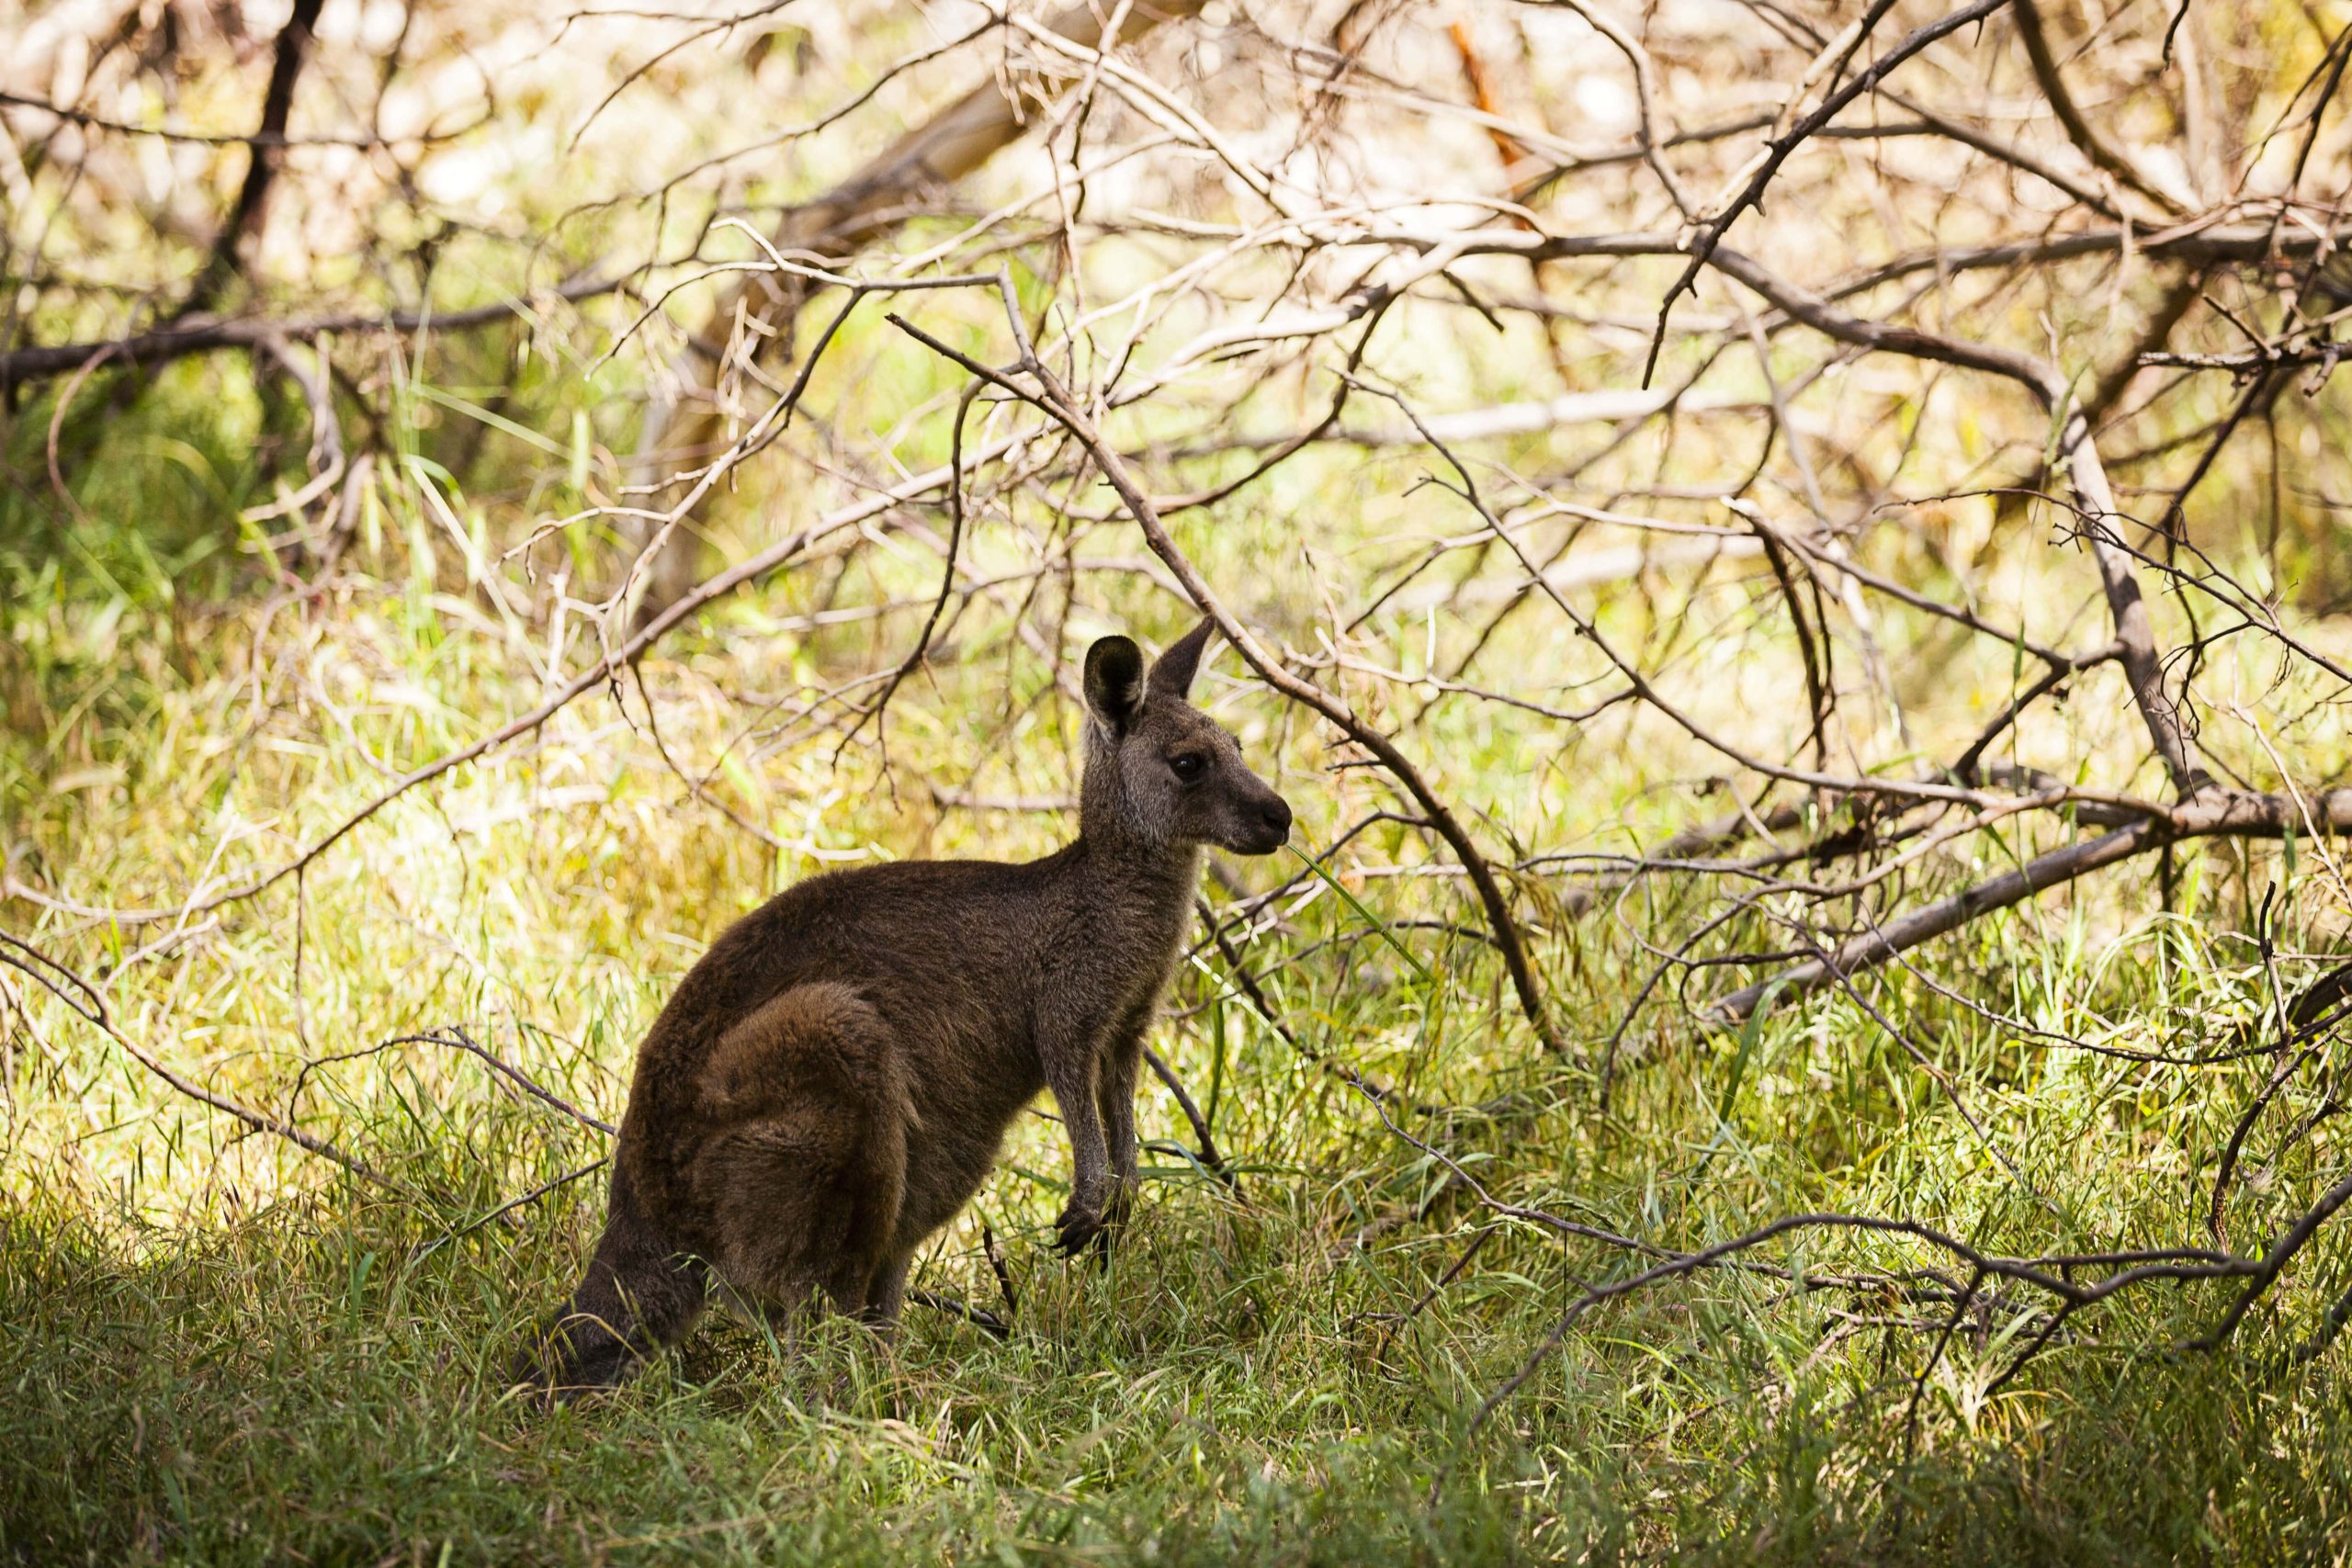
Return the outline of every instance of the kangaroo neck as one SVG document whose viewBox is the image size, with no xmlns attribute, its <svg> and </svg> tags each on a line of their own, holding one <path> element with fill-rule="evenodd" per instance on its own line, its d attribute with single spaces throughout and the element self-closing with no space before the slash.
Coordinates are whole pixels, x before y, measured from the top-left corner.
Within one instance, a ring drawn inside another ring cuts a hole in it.
<svg viewBox="0 0 2352 1568">
<path fill-rule="evenodd" d="M 1191 909 L 1204 852 L 1198 844 L 1170 841 L 1144 832 L 1116 787 L 1115 777 L 1105 777 L 1103 769 L 1090 768 L 1083 783 L 1079 839 L 1070 847 L 1072 867 L 1080 880 L 1110 903 L 1182 911 Z"/>
<path fill-rule="evenodd" d="M 1197 843 L 1174 841 L 1154 832 L 1124 788 L 1114 759 L 1099 732 L 1091 737 L 1090 755 L 1081 781 L 1079 838 L 1067 850 L 1069 868 L 1093 898 L 1109 907 L 1147 909 L 1180 924 L 1190 915 L 1205 851 Z"/>
<path fill-rule="evenodd" d="M 1079 839 L 1067 850 L 1070 870 L 1080 882 L 1118 902 L 1188 911 L 1198 885 L 1204 851 L 1197 844 L 1145 841 L 1117 828 L 1082 821 Z"/>
</svg>

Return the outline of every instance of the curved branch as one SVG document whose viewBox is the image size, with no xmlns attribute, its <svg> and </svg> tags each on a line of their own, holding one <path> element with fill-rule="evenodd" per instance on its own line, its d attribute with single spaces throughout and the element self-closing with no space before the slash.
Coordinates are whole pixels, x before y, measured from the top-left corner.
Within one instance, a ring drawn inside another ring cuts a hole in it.
<svg viewBox="0 0 2352 1568">
<path fill-rule="evenodd" d="M 400 1190 L 400 1185 L 333 1143 L 285 1121 L 198 1085 L 173 1068 L 116 1027 L 97 990 L 71 969 L 17 938 L 0 931 L 0 964 L 20 971 L 63 1001 L 75 1015 L 100 1031 L 141 1066 L 181 1095 L 227 1114 L 255 1131 L 275 1135 L 376 1184 Z"/>
<path fill-rule="evenodd" d="M 2093 164 L 2175 215 L 2185 211 L 2183 204 L 2154 184 L 2091 124 L 2066 87 L 2035 0 L 2014 0 L 2014 17 L 2038 83 L 2073 144 Z"/>
<path fill-rule="evenodd" d="M 886 319 L 933 352 L 1048 414 L 1087 450 L 1157 555 L 1258 675 L 1282 695 L 1317 713 L 1376 758 L 1421 808 L 1434 830 L 1456 854 L 1484 908 L 1524 1014 L 1549 1050 L 1565 1048 L 1549 1018 L 1522 938 L 1489 863 L 1419 770 L 1387 737 L 1365 724 L 1340 699 L 1291 673 L 1222 604 L 1170 536 L 1149 495 L 1029 344 L 1008 276 L 1000 284 L 1022 356 L 1022 369 L 1039 388 L 1033 392 L 1004 374 L 975 361 L 893 312 Z"/>
</svg>

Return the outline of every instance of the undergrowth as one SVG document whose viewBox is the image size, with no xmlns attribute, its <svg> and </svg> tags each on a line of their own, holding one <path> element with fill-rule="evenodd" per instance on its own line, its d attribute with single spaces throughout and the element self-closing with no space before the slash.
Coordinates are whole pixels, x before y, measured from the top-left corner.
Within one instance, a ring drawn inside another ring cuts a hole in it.
<svg viewBox="0 0 2352 1568">
<path fill-rule="evenodd" d="M 1724 1269 L 1663 1283 L 1585 1314 L 1489 1424 L 1472 1419 L 1583 1288 L 1634 1271 L 1640 1259 L 1495 1213 L 1425 1143 L 1500 1200 L 1673 1248 L 1702 1247 L 1792 1212 L 1900 1215 L 2016 1254 L 2196 1243 L 2216 1154 L 2273 1066 L 2265 1056 L 2195 1067 L 2094 1055 L 2052 1036 L 2178 1056 L 2254 1038 L 2342 928 L 2329 846 L 2184 852 L 2162 890 L 2132 874 L 1980 920 L 1884 975 L 1735 1028 L 1704 1022 L 1705 976 L 1669 983 L 1621 1027 L 1657 956 L 1635 938 L 1707 895 L 1661 880 L 1586 918 L 1550 914 L 1544 874 L 1520 878 L 1568 1053 L 1539 1050 L 1455 893 L 1400 826 L 1375 826 L 1282 901 L 1287 922 L 1242 949 L 1282 1027 L 1259 1013 L 1214 947 L 1192 958 L 1154 1040 L 1204 1109 L 1240 1190 L 1202 1171 L 1173 1100 L 1147 1080 L 1148 1201 L 1112 1267 L 1065 1266 L 1046 1247 L 1066 1160 L 1050 1121 L 1025 1118 L 976 1207 L 918 1267 L 916 1283 L 1010 1316 L 1009 1341 L 918 1309 L 893 1347 L 836 1325 L 789 1348 L 722 1320 L 614 1398 L 537 1415 L 499 1376 L 522 1325 L 560 1296 L 597 1225 L 601 1171 L 494 1218 L 507 1200 L 596 1162 L 605 1142 L 442 1043 L 380 1043 L 452 1025 L 578 1106 L 616 1118 L 633 1044 L 677 978 L 724 924 L 800 875 L 877 855 L 1038 853 L 1072 826 L 1063 813 L 960 809 L 926 787 L 1012 797 L 1073 788 L 1076 720 L 1035 651 L 976 621 L 854 748 L 793 706 L 897 644 L 812 626 L 806 574 L 740 596 L 539 733 L 405 795 L 269 893 L 198 915 L 174 909 L 284 861 L 401 773 L 533 705 L 549 686 L 549 627 L 513 615 L 468 553 L 526 500 L 447 486 L 447 517 L 386 489 L 326 592 L 290 583 L 256 534 L 232 542 L 189 520 L 266 499 L 250 449 L 288 415 L 189 373 L 87 441 L 70 506 L 28 478 L 0 502 L 0 833 L 14 882 L 6 927 L 102 985 L 116 1026 L 208 1084 L 326 1131 L 390 1178 L 371 1186 L 177 1098 L 19 973 L 0 974 L 6 1122 L 0 1303 L 0 1550 L 26 1561 L 152 1562 L 1836 1562 L 2340 1561 L 2352 1537 L 2352 1410 L 2340 1387 L 2346 1350 L 2281 1368 L 2352 1273 L 2352 1248 L 2325 1235 L 2220 1352 L 2180 1351 L 2227 1303 L 2221 1286 L 2154 1286 L 2088 1314 L 1995 1395 L 2020 1320 L 1987 1310 L 1949 1330 L 1894 1299 Z M 1426 732 L 1442 784 L 1499 844 L 1623 847 L 1687 819 L 1703 783 L 1622 733 L 1536 757 L 1510 728 L 1438 711 Z M 1226 664 L 1212 705 L 1296 803 L 1311 849 L 1386 798 Z M 2341 1134 L 2325 1120 L 2254 1178 L 2225 1216 L 2245 1247 L 2340 1171 Z M 1770 1256 L 1819 1272 L 1948 1264 L 1901 1238 L 1805 1235 Z M 1140 586 L 1133 602 L 1072 606 L 1064 654 L 1116 624 L 1163 640 L 1180 627 Z M 1209 517 L 1186 525 L 1211 575 L 1245 581 L 1249 553 Z M 1918 870 L 1913 897 L 2003 868 L 1983 852 Z M 2124 718 L 2082 698 L 2071 721 L 2095 750 Z M 1284 860 L 1227 868 L 1242 890 L 1299 874 Z M 1742 654 L 1733 684 L 1792 679 Z M 981 1227 L 1001 1244 L 1012 1301 L 985 1256 Z M 214 430 L 215 449 L 161 444 L 187 427 Z M 576 661 L 592 636 L 577 620 L 554 647 Z M 37 474 L 38 419 L 10 456 Z"/>
</svg>

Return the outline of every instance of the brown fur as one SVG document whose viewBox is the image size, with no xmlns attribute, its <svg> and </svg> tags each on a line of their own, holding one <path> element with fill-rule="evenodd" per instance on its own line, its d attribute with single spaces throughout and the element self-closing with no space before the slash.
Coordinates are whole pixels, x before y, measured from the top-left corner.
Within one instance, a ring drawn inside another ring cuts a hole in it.
<svg viewBox="0 0 2352 1568">
<path fill-rule="evenodd" d="M 1143 1037 L 1187 929 L 1204 847 L 1269 853 L 1287 839 L 1289 807 L 1244 765 L 1233 738 L 1185 700 L 1211 626 L 1204 621 L 1145 672 L 1140 653 L 1125 637 L 1102 638 L 1087 657 L 1088 740 L 1079 839 L 1035 863 L 916 862 L 846 870 L 799 883 L 727 931 L 687 975 L 643 1042 L 616 1146 L 606 1230 L 562 1315 L 517 1368 L 518 1378 L 562 1393 L 618 1382 L 641 1358 L 683 1337 L 715 1292 L 755 1313 L 835 1311 L 894 1325 L 916 1248 L 958 1213 L 991 1171 L 1005 1128 L 1042 1088 L 1053 1089 L 1073 1149 L 1071 1197 L 1056 1223 L 1061 1247 L 1075 1254 L 1123 1220 L 1137 1185 L 1133 1102 Z"/>
</svg>

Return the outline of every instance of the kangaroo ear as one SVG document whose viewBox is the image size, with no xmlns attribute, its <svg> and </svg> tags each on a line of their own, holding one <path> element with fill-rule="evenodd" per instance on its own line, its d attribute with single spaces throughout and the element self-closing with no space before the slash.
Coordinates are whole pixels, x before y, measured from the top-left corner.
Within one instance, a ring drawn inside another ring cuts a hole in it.
<svg viewBox="0 0 2352 1568">
<path fill-rule="evenodd" d="M 1151 669 L 1148 679 L 1150 691 L 1180 698 L 1186 696 L 1196 675 L 1203 654 L 1216 628 L 1214 620 L 1204 616 L 1193 628 L 1165 650 Z"/>
<path fill-rule="evenodd" d="M 1141 709 L 1146 694 L 1144 664 L 1141 651 L 1134 641 L 1121 635 L 1101 638 L 1089 649 L 1084 660 L 1083 687 L 1086 702 L 1091 715 L 1114 736 L 1121 735 Z"/>
</svg>

